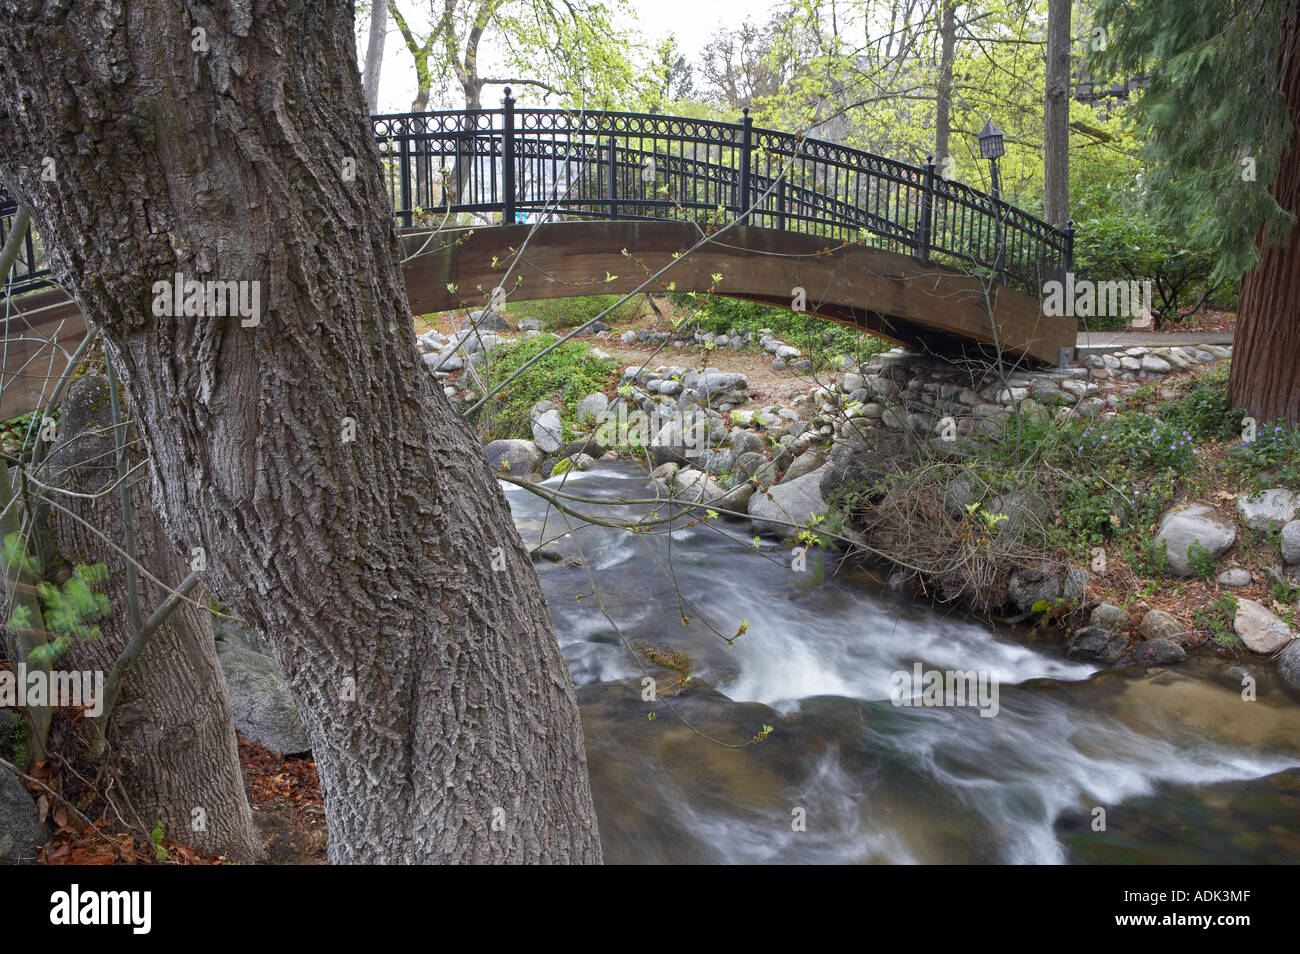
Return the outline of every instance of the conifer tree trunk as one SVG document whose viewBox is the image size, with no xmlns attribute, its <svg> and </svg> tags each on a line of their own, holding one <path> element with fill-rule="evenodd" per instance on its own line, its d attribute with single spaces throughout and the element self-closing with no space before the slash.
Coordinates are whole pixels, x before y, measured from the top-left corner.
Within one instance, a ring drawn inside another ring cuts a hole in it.
<svg viewBox="0 0 1300 954">
<path fill-rule="evenodd" d="M 1269 190 L 1281 207 L 1297 217 L 1285 245 L 1262 248 L 1259 265 L 1242 277 L 1230 381 L 1233 403 L 1246 408 L 1261 422 L 1282 418 L 1300 425 L 1300 7 L 1293 3 L 1285 24 L 1280 51 L 1280 79 L 1293 129 L 1289 151 L 1282 156 L 1279 171 Z"/>
</svg>

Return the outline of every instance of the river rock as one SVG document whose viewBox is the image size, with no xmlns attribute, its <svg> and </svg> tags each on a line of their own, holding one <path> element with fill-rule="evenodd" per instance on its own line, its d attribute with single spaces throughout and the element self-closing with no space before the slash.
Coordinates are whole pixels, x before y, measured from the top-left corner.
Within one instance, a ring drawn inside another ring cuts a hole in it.
<svg viewBox="0 0 1300 954">
<path fill-rule="evenodd" d="M 692 371 L 687 373 L 682 383 L 683 388 L 679 402 L 683 408 L 698 403 L 707 403 L 712 406 L 717 407 L 723 404 L 738 405 L 748 400 L 747 379 L 743 374 L 724 372 L 712 368 L 701 371 Z"/>
<path fill-rule="evenodd" d="M 1237 567 L 1233 567 L 1226 570 L 1219 574 L 1216 581 L 1221 585 L 1232 588 L 1239 588 L 1251 585 L 1252 579 L 1251 575 L 1248 570 Z"/>
<path fill-rule="evenodd" d="M 32 797 L 20 781 L 7 769 L 0 767 L 0 864 L 31 864 L 35 862 L 38 850 L 45 844 L 48 837 L 46 826 L 41 823 L 37 807 Z"/>
<path fill-rule="evenodd" d="M 598 421 L 608 408 L 609 402 L 607 396 L 600 392 L 593 392 L 582 399 L 577 405 L 575 414 L 578 421 Z"/>
<path fill-rule="evenodd" d="M 1094 626 L 1087 626 L 1075 632 L 1068 643 L 1067 652 L 1072 657 L 1095 661 L 1109 665 L 1119 660 L 1127 649 L 1128 641 L 1124 635 Z"/>
<path fill-rule="evenodd" d="M 729 466 L 734 468 L 735 462 L 742 454 L 749 453 L 761 454 L 765 448 L 765 442 L 759 435 L 738 427 L 733 427 L 728 434 L 726 441 L 731 447 L 731 460 Z"/>
<path fill-rule="evenodd" d="M 733 467 L 737 480 L 749 481 L 756 486 L 765 488 L 774 481 L 778 469 L 775 462 L 766 459 L 761 454 L 753 453 L 745 453 L 736 458 Z"/>
<path fill-rule="evenodd" d="M 696 445 L 701 435 L 694 423 L 674 416 L 665 423 L 651 440 L 649 450 L 656 465 L 671 461 L 688 464 L 706 448 Z"/>
<path fill-rule="evenodd" d="M 1162 610 L 1154 609 L 1146 613 L 1139 624 L 1138 631 L 1147 641 L 1172 641 L 1185 634 L 1184 628 L 1174 616 Z"/>
<path fill-rule="evenodd" d="M 749 500 L 748 509 L 754 534 L 770 534 L 784 539 L 795 536 L 801 527 L 815 515 L 824 516 L 829 510 L 819 488 L 823 477 L 822 471 L 814 471 L 794 480 L 777 485 L 754 494 Z M 792 527 L 775 521 L 785 521 L 797 525 Z"/>
<path fill-rule="evenodd" d="M 543 412 L 534 419 L 532 426 L 532 430 L 534 441 L 541 450 L 548 453 L 559 450 L 563 445 L 563 427 L 558 410 L 551 409 Z"/>
<path fill-rule="evenodd" d="M 595 458 L 600 458 L 606 453 L 606 447 L 596 435 L 581 437 L 567 443 L 559 453 L 560 457 L 570 457 L 581 454 L 588 455 Z"/>
<path fill-rule="evenodd" d="M 495 473 L 503 470 L 513 475 L 520 476 L 537 470 L 544 457 L 542 450 L 532 441 L 518 439 L 495 440 L 484 446 L 484 453 Z"/>
<path fill-rule="evenodd" d="M 1102 603 L 1093 609 L 1089 617 L 1089 622 L 1092 627 L 1097 627 L 1112 632 L 1121 632 L 1128 627 L 1128 615 L 1122 608 L 1109 603 Z"/>
<path fill-rule="evenodd" d="M 472 325 L 481 332 L 486 331 L 493 331 L 508 330 L 510 326 L 501 316 L 490 310 L 484 310 L 470 313 L 469 318 Z"/>
<path fill-rule="evenodd" d="M 994 528 L 997 533 L 1010 535 L 1030 543 L 1038 542 L 1044 537 L 1048 511 L 1047 505 L 1038 494 L 1028 490 L 1020 489 L 994 499 L 986 508 L 990 515 L 1004 514 L 1008 519 L 995 523 Z"/>
<path fill-rule="evenodd" d="M 1178 510 L 1171 510 L 1165 514 L 1155 539 L 1157 544 L 1164 543 L 1170 572 L 1178 576 L 1192 576 L 1193 572 L 1189 551 L 1194 544 L 1209 554 L 1210 558 L 1216 559 L 1229 549 L 1235 541 L 1235 529 L 1209 516 L 1212 512 L 1210 507 L 1201 504 Z"/>
<path fill-rule="evenodd" d="M 1285 682 L 1294 688 L 1300 689 L 1300 641 L 1292 641 L 1277 658 L 1277 666 L 1279 674 Z"/>
<path fill-rule="evenodd" d="M 1297 512 L 1300 508 L 1300 497 L 1283 488 L 1272 488 L 1257 494 L 1240 497 L 1236 503 L 1245 526 L 1258 530 L 1276 529 L 1295 519 Z"/>
<path fill-rule="evenodd" d="M 825 460 L 825 454 L 819 450 L 813 449 L 805 452 L 797 457 L 790 465 L 782 479 L 782 483 L 787 483 L 811 473 L 821 467 Z"/>
<path fill-rule="evenodd" d="M 459 353 L 448 347 L 436 353 L 424 355 L 423 360 L 427 367 L 433 371 L 452 372 L 462 370 L 465 364 Z"/>
<path fill-rule="evenodd" d="M 730 459 L 728 455 L 712 449 L 708 449 L 702 452 L 693 462 L 696 468 L 712 475 L 719 475 L 728 471 L 730 464 Z"/>
<path fill-rule="evenodd" d="M 1289 565 L 1300 565 L 1300 520 L 1292 520 L 1284 525 L 1281 532 L 1281 553 L 1284 561 Z"/>
<path fill-rule="evenodd" d="M 1007 596 L 1020 612 L 1028 614 L 1039 600 L 1053 601 L 1063 596 L 1060 576 L 1049 563 L 1020 570 L 1011 577 Z"/>
<path fill-rule="evenodd" d="M 1263 606 L 1251 600 L 1242 598 L 1238 599 L 1236 615 L 1234 621 L 1234 630 L 1247 648 L 1256 653 L 1266 655 L 1271 654 L 1287 645 L 1293 639 L 1289 627 Z"/>
<path fill-rule="evenodd" d="M 216 649 L 228 690 L 235 726 L 247 738 L 273 751 L 288 754 L 306 753 L 311 748 L 303 727 L 302 719 L 279 666 L 269 657 L 229 642 L 217 642 Z"/>
<path fill-rule="evenodd" d="M 690 468 L 682 468 L 674 472 L 670 479 L 671 490 L 674 497 L 696 503 L 706 502 L 721 498 L 724 493 L 723 488 L 701 470 Z"/>
<path fill-rule="evenodd" d="M 1157 666 L 1173 664 L 1184 661 L 1186 657 L 1186 653 L 1182 646 L 1168 639 L 1150 639 L 1139 642 L 1134 648 L 1132 656 L 1133 660 L 1136 664 L 1147 666 Z"/>
</svg>

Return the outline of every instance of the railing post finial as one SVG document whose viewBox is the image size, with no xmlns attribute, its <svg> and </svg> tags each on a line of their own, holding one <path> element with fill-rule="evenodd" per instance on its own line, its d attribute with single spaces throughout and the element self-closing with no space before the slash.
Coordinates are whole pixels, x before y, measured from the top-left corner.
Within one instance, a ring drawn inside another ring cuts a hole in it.
<svg viewBox="0 0 1300 954">
<path fill-rule="evenodd" d="M 736 211 L 742 222 L 747 221 L 747 213 L 753 202 L 751 169 L 752 159 L 752 131 L 753 121 L 749 114 L 749 106 L 742 108 L 742 123 L 736 204 Z"/>
</svg>

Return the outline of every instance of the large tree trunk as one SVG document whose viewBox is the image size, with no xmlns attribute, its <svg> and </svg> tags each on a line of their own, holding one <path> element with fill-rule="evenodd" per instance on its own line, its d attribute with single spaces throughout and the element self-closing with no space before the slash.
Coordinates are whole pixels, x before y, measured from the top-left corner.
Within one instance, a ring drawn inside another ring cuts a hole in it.
<svg viewBox="0 0 1300 954">
<path fill-rule="evenodd" d="M 1281 81 L 1293 129 L 1289 151 L 1281 159 L 1279 170 L 1269 190 L 1280 206 L 1297 217 L 1285 245 L 1262 248 L 1259 266 L 1243 275 L 1238 308 L 1238 323 L 1231 368 L 1230 388 L 1234 404 L 1248 409 L 1261 422 L 1284 417 L 1294 424 L 1300 424 L 1300 13 L 1294 5 L 1286 22 L 1280 51 Z"/>
<path fill-rule="evenodd" d="M 363 81 L 363 91 L 368 111 L 372 114 L 378 113 L 379 86 L 387 29 L 388 11 L 387 0 L 373 0 Z"/>
<path fill-rule="evenodd" d="M 934 160 L 942 173 L 951 177 L 951 167 L 944 163 L 945 158 L 950 157 L 951 107 L 953 87 L 953 66 L 955 54 L 956 25 L 955 20 L 955 0 L 945 0 L 942 4 L 940 29 L 941 33 L 941 60 L 936 92 L 935 135 Z"/>
<path fill-rule="evenodd" d="M 1069 121 L 1070 99 L 1070 59 L 1072 0 L 1049 0 L 1046 55 L 1044 165 L 1044 217 L 1048 223 L 1063 228 L 1069 219 Z"/>
<path fill-rule="evenodd" d="M 183 601 L 151 638 L 128 674 L 108 722 L 108 761 L 128 798 L 122 813 L 148 831 L 161 820 L 168 835 L 181 842 L 240 862 L 257 861 L 261 849 L 243 786 L 231 708 L 215 651 L 211 627 L 202 609 Z M 85 524 L 121 543 L 124 525 L 117 491 L 90 498 L 58 495 L 59 503 L 82 519 L 54 510 L 49 517 L 57 552 L 71 564 L 104 562 L 111 572 L 106 591 L 115 612 L 100 624 L 99 640 L 73 640 L 58 668 L 108 673 L 134 633 L 128 607 L 125 560 Z M 79 378 L 63 403 L 59 437 L 43 477 L 80 494 L 98 494 L 115 482 L 114 449 L 107 383 L 101 376 Z M 131 491 L 136 549 L 151 574 L 175 586 L 191 572 L 186 562 L 175 553 L 151 508 L 146 481 Z M 168 592 L 140 576 L 140 612 L 145 619 L 165 600 Z M 143 456 L 137 453 L 128 458 L 133 466 Z"/>
<path fill-rule="evenodd" d="M 154 461 L 154 496 L 176 548 L 205 547 L 213 590 L 268 641 L 301 706 L 322 782 L 333 862 L 599 861 L 600 849 L 571 677 L 558 648 L 537 579 L 478 442 L 419 362 L 397 257 L 397 238 L 355 64 L 352 5 L 318 0 L 159 4 L 105 0 L 27 1 L 0 11 L 0 177 L 32 208 L 60 278 L 104 331 Z M 154 282 L 187 279 L 261 282 L 261 324 L 245 327 L 238 317 L 159 317 L 152 310 Z M 41 156 L 55 157 L 55 182 L 41 181 Z M 192 50 L 195 27 L 205 31 L 206 50 Z M 347 158 L 356 158 L 356 179 L 343 176 Z"/>
</svg>

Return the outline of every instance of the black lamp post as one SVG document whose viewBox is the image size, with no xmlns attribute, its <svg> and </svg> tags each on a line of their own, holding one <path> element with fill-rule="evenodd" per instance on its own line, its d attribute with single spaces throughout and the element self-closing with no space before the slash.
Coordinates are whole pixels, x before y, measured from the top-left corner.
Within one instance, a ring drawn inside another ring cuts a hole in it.
<svg viewBox="0 0 1300 954">
<path fill-rule="evenodd" d="M 981 158 L 990 160 L 991 184 L 991 194 L 996 204 L 1000 199 L 1000 184 L 998 166 L 998 160 L 1005 152 L 1003 132 L 988 118 L 978 137 Z M 1005 244 L 1002 226 L 1002 216 L 995 204 L 995 213 L 997 224 L 995 235 L 995 244 L 996 248 L 994 266 L 996 278 L 999 283 L 1005 284 L 1004 267 Z"/>
<path fill-rule="evenodd" d="M 990 117 L 986 122 L 978 137 L 981 158 L 990 160 L 992 194 L 995 199 L 1000 199 L 1000 185 L 997 160 L 1005 153 L 1003 131 L 993 124 Z"/>
</svg>

